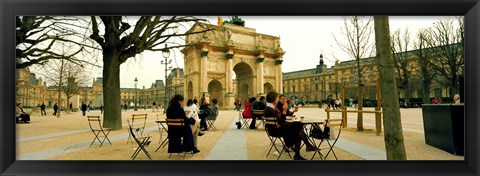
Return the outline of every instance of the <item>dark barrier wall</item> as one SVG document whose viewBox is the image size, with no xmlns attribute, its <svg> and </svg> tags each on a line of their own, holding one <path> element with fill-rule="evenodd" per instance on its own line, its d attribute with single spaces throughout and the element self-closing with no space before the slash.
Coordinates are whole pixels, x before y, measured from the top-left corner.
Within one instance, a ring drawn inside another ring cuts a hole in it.
<svg viewBox="0 0 480 176">
<path fill-rule="evenodd" d="M 458 155 L 464 155 L 464 104 L 424 104 L 422 107 L 423 121 L 424 125 L 425 139 L 426 143 L 430 145 L 451 153 Z"/>
</svg>

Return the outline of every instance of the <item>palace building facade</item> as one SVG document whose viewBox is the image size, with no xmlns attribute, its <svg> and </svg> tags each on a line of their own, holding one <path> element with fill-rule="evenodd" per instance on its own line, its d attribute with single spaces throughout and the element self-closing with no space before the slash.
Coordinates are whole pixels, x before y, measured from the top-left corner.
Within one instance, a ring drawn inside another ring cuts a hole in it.
<svg viewBox="0 0 480 176">
<path fill-rule="evenodd" d="M 156 80 L 148 87 L 136 88 L 120 88 L 121 101 L 118 106 L 125 104 L 133 107 L 137 101 L 137 108 L 150 107 L 155 101 L 158 106 L 163 106 L 165 99 L 169 99 L 176 94 L 182 94 L 187 99 L 200 98 L 203 94 L 207 100 L 216 98 L 221 109 L 234 109 L 234 101 L 237 97 L 242 101 L 254 96 L 259 97 L 270 91 L 276 91 L 285 95 L 289 98 L 306 103 L 316 103 L 331 96 L 340 98 L 341 82 L 345 87 L 345 99 L 353 99 L 357 97 L 357 87 L 359 81 L 364 85 L 364 99 L 376 99 L 376 82 L 379 77 L 378 69 L 373 58 L 367 58 L 361 59 L 363 77 L 358 81 L 358 66 L 355 60 L 337 62 L 331 67 L 325 66 L 322 55 L 315 68 L 283 73 L 282 68 L 283 57 L 285 53 L 280 46 L 280 37 L 257 33 L 255 29 L 229 23 L 216 25 L 197 23 L 188 31 L 193 32 L 202 30 L 206 27 L 210 29 L 209 32 L 186 36 L 186 46 L 182 51 L 184 58 L 185 68 L 174 68 L 168 75 L 166 83 L 162 80 Z M 32 107 L 44 102 L 49 108 L 58 101 L 58 87 L 50 86 L 26 68 L 17 70 L 16 98 L 18 102 L 22 102 L 26 107 Z M 77 95 L 71 98 L 74 107 L 79 107 L 81 102 L 92 102 L 94 108 L 103 105 L 103 88 L 102 78 L 95 78 L 90 86 L 82 87 Z M 447 97 L 449 93 L 449 88 L 433 82 L 430 97 Z M 418 59 L 412 51 L 408 51 L 403 55 L 409 56 L 409 67 L 418 67 L 417 61 Z M 411 90 L 412 98 L 419 98 L 421 94 L 418 84 L 413 83 Z M 66 106 L 66 95 L 62 92 L 59 104 L 62 107 Z M 418 69 L 414 70 L 411 74 L 414 81 L 418 81 Z M 403 97 L 404 92 L 399 90 L 399 97 Z"/>
</svg>

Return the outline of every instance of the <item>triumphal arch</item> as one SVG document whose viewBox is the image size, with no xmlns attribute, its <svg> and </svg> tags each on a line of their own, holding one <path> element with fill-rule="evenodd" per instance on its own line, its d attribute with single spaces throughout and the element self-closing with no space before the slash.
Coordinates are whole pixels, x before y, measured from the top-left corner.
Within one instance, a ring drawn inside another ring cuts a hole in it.
<svg viewBox="0 0 480 176">
<path fill-rule="evenodd" d="M 197 97 L 199 100 L 204 93 L 207 99 L 217 98 L 221 109 L 233 109 L 235 99 L 239 98 L 242 102 L 250 97 L 264 95 L 268 92 L 274 90 L 280 93 L 282 92 L 282 64 L 284 52 L 280 46 L 280 38 L 278 37 L 257 33 L 255 29 L 245 27 L 233 24 L 226 24 L 214 25 L 202 23 L 197 23 L 186 33 L 210 29 L 210 31 L 187 36 L 185 41 L 187 46 L 182 51 L 185 57 L 184 94 L 186 99 Z"/>
</svg>

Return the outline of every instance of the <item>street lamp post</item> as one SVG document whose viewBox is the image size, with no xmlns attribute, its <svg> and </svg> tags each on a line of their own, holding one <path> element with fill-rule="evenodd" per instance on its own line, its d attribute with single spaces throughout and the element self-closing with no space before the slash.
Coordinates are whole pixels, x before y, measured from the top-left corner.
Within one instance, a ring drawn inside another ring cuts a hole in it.
<svg viewBox="0 0 480 176">
<path fill-rule="evenodd" d="M 322 98 L 325 98 L 325 100 L 327 96 L 326 95 L 326 88 L 325 84 L 326 86 L 325 79 L 325 73 L 324 75 L 323 71 L 322 69 L 322 74 L 321 72 L 323 78 L 322 85 Z M 321 66 L 323 67 L 323 54 L 320 54 L 320 63 L 322 64 Z"/>
<path fill-rule="evenodd" d="M 165 115 L 167 108 L 167 77 L 168 65 L 169 64 L 171 63 L 171 59 L 170 61 L 167 61 L 170 54 L 170 52 L 167 46 L 167 44 L 165 44 L 165 48 L 162 50 L 162 54 L 165 60 L 160 62 L 163 64 L 165 64 L 165 87 L 164 104 L 164 109 L 163 111 Z"/>
<path fill-rule="evenodd" d="M 134 81 L 135 91 L 134 99 L 135 103 L 134 102 L 135 108 L 134 106 L 134 111 L 137 111 L 137 82 L 138 84 L 137 76 Z"/>
</svg>

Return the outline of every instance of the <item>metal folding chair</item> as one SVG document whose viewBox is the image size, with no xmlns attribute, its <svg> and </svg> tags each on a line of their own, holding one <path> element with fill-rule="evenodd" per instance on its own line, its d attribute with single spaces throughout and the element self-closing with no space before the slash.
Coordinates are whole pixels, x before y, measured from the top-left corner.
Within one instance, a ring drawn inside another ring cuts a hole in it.
<svg viewBox="0 0 480 176">
<path fill-rule="evenodd" d="M 131 120 L 131 124 L 129 121 L 129 125 L 133 128 L 133 130 L 141 135 L 143 134 L 145 127 L 146 124 L 147 114 L 133 114 Z M 127 144 L 130 141 L 132 141 L 130 132 L 127 140 Z M 134 122 L 137 121 L 138 123 Z"/>
<path fill-rule="evenodd" d="M 318 152 L 320 159 L 326 159 L 330 153 L 330 152 L 333 153 L 334 156 L 337 161 L 338 159 L 333 149 L 335 145 L 338 140 L 342 130 L 343 126 L 343 120 L 341 119 L 327 119 L 325 124 L 324 132 L 326 132 L 327 129 L 325 129 L 327 127 L 329 127 L 329 130 L 332 130 L 332 126 L 334 128 L 338 128 L 338 133 L 336 130 L 333 135 L 333 137 L 331 133 L 328 137 L 323 137 L 319 139 L 320 141 L 318 145 L 317 144 L 317 148 L 322 149 L 328 149 L 328 151 L 326 155 L 322 158 L 322 153 L 321 155 L 320 151 L 315 152 L 311 159 L 313 159 Z M 328 147 L 320 148 L 323 142 L 326 141 L 328 145 Z M 329 142 L 332 141 L 333 139 L 333 142 Z"/>
<path fill-rule="evenodd" d="M 154 151 L 157 152 L 160 148 L 164 148 L 168 143 L 168 124 L 167 126 L 166 121 L 166 119 L 160 120 L 162 119 L 159 118 L 160 114 L 157 114 L 157 120 L 158 120 L 157 124 L 159 129 L 160 135 L 159 142 L 160 144 L 159 147 Z M 166 132 L 167 134 L 167 135 L 164 139 L 163 136 L 163 132 Z M 161 140 L 163 137 L 163 141 L 162 142 Z"/>
<path fill-rule="evenodd" d="M 108 137 L 109 132 L 110 134 L 111 129 L 109 128 L 103 128 L 101 123 L 100 116 L 87 116 L 90 128 L 95 137 L 92 142 L 90 146 L 90 148 L 97 139 L 100 144 L 100 148 L 102 146 L 106 139 L 111 145 L 111 142 Z M 100 137 L 103 137 L 103 140 L 100 139 Z"/>
<path fill-rule="evenodd" d="M 208 127 L 207 129 L 209 130 L 211 129 L 216 131 L 217 129 L 214 124 L 218 115 L 219 111 L 216 112 L 216 113 L 210 116 L 205 119 L 207 123 Z"/>
<path fill-rule="evenodd" d="M 264 110 L 252 110 L 252 114 L 255 118 L 256 116 L 256 126 L 260 126 L 258 125 L 263 124 L 264 128 L 265 126 L 265 122 L 263 118 L 262 117 L 264 114 Z"/>
<path fill-rule="evenodd" d="M 278 154 L 277 160 L 279 159 L 285 150 L 285 144 L 284 140 L 283 140 L 279 130 L 281 130 L 276 127 L 277 122 L 275 117 L 264 117 L 265 123 L 265 130 L 268 137 L 270 141 L 270 148 L 268 152 L 267 153 L 266 157 L 268 157 L 273 148 L 274 148 L 279 155 Z M 292 158 L 289 152 L 287 152 L 287 153 L 291 159 Z M 280 144 L 276 144 L 277 140 L 280 141 Z M 281 146 L 281 150 L 277 148 Z M 274 133 L 270 133 L 270 131 L 272 132 Z"/>
<path fill-rule="evenodd" d="M 131 157 L 133 161 L 142 150 L 151 161 L 151 156 L 147 150 L 146 151 L 145 146 L 147 146 L 150 144 L 150 140 L 151 136 L 147 134 L 135 134 L 134 130 L 130 124 L 129 120 L 127 118 L 127 120 L 129 127 L 129 133 L 138 146 L 132 155 Z"/>
<path fill-rule="evenodd" d="M 167 132 L 166 126 L 164 125 L 162 124 L 164 123 L 158 123 L 157 121 L 157 124 L 159 131 L 160 136 L 159 141 L 159 145 L 162 141 L 163 137 L 163 133 L 166 132 Z M 156 114 L 157 120 L 161 120 L 160 118 L 161 114 Z M 165 137 L 164 141 L 166 139 Z"/>
<path fill-rule="evenodd" d="M 169 129 L 181 127 L 184 127 L 185 123 L 184 124 L 184 119 L 178 118 L 167 118 L 166 121 L 167 125 Z M 184 153 L 183 158 L 185 158 L 187 152 L 183 151 L 184 152 L 177 152 L 177 154 Z M 169 158 L 171 157 L 173 153 L 169 153 Z M 181 143 L 183 143 L 183 137 L 181 137 Z M 192 156 L 193 156 L 193 151 L 191 152 Z M 170 131 L 171 133 L 171 130 Z"/>
<path fill-rule="evenodd" d="M 251 120 L 252 120 L 252 118 L 244 117 L 243 115 L 243 111 L 245 110 L 242 110 L 238 112 L 241 114 L 239 114 L 242 118 L 243 123 L 241 127 L 242 130 L 244 128 L 248 125 L 246 124 L 250 124 Z"/>
</svg>

